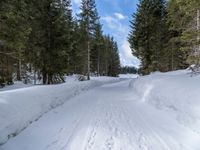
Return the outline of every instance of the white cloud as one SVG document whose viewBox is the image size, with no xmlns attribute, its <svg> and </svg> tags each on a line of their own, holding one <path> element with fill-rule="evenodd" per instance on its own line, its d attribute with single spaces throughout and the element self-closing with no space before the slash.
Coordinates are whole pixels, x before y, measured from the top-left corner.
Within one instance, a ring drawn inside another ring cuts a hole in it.
<svg viewBox="0 0 200 150">
<path fill-rule="evenodd" d="M 127 40 L 127 36 L 129 32 L 129 27 L 125 24 L 123 22 L 123 18 L 125 18 L 125 16 L 121 15 L 115 13 L 114 15 L 102 17 L 102 21 L 104 21 L 107 27 L 111 30 L 112 34 L 114 37 L 118 42 L 120 57 L 121 65 L 124 66 L 134 66 L 139 67 L 140 62 L 139 61 L 137 58 L 132 55 L 132 50 L 131 52 L 130 46 Z"/>
<path fill-rule="evenodd" d="M 136 57 L 132 55 L 132 52 L 130 48 L 130 45 L 127 40 L 124 40 L 123 43 L 120 48 L 120 55 L 121 65 L 124 66 L 134 66 L 138 68 L 140 63 L 140 62 Z"/>
<path fill-rule="evenodd" d="M 81 0 L 72 0 L 72 4 L 73 14 L 75 16 L 80 13 Z"/>
<path fill-rule="evenodd" d="M 72 3 L 79 5 L 81 4 L 81 0 L 72 0 Z"/>
<path fill-rule="evenodd" d="M 115 14 L 110 16 L 106 15 L 108 16 L 101 17 L 102 20 L 106 22 L 109 28 L 113 29 L 117 29 L 119 31 L 124 33 L 127 28 L 127 26 L 122 26 L 124 25 L 120 22 L 126 18 L 127 17 L 122 14 L 118 13 L 113 13 Z"/>
<path fill-rule="evenodd" d="M 109 16 L 101 17 L 101 20 L 105 21 L 108 27 L 118 33 L 123 34 L 121 33 L 126 34 L 127 28 L 127 26 L 125 26 L 122 24 L 120 19 L 114 15 L 115 16 Z"/>
<path fill-rule="evenodd" d="M 126 56 L 126 58 L 132 59 L 133 57 L 130 47 L 130 43 L 129 45 L 128 41 L 124 41 L 123 45 L 122 46 L 123 51 L 125 56 Z"/>
<path fill-rule="evenodd" d="M 108 23 L 109 27 L 114 28 L 113 25 L 115 24 L 114 21 L 115 23 L 115 18 L 114 18 L 111 16 L 104 16 L 106 17 L 101 17 L 101 21 L 102 20 Z"/>
<path fill-rule="evenodd" d="M 127 17 L 120 13 L 114 13 L 114 14 L 116 17 L 117 18 L 120 20 L 123 20 L 127 18 Z"/>
</svg>

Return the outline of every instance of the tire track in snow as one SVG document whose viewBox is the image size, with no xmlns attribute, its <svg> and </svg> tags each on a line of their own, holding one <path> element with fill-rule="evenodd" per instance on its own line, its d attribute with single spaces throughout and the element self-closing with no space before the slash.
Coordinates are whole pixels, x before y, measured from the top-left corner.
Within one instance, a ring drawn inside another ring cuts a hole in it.
<svg viewBox="0 0 200 150">
<path fill-rule="evenodd" d="M 127 130 L 126 126 L 127 124 L 125 119 L 126 117 L 122 110 L 122 106 L 115 104 L 112 100 L 109 105 L 108 103 L 107 113 L 106 111 L 107 125 L 107 127 L 110 132 L 109 131 L 110 136 L 107 137 L 105 144 L 107 148 L 107 150 L 130 150 L 134 149 L 135 146 L 132 145 L 133 142 L 130 137 L 128 133 L 128 132 L 125 131 L 124 126 Z M 118 141 L 122 140 L 125 142 L 120 142 Z"/>
<path fill-rule="evenodd" d="M 144 150 L 146 149 L 141 149 L 139 145 L 138 144 L 138 140 L 137 142 L 139 132 L 137 131 L 137 127 L 135 123 L 129 121 L 131 120 L 130 115 L 131 113 L 127 111 L 126 110 L 124 106 L 120 105 L 119 112 L 120 112 L 119 117 L 119 124 L 121 120 L 121 123 L 123 123 L 123 127 L 127 130 L 123 130 L 124 137 L 127 139 L 126 145 L 124 146 L 125 148 L 124 150 L 128 149 L 129 150 L 133 150 L 131 149 L 138 150 Z"/>
<path fill-rule="evenodd" d="M 98 99 L 96 99 L 96 101 L 92 107 L 91 105 L 91 110 L 89 114 L 90 114 L 90 119 L 88 123 L 88 126 L 85 138 L 86 140 L 84 146 L 83 150 L 84 149 L 85 150 L 89 150 L 93 149 L 93 148 L 95 145 L 96 140 L 95 139 L 98 132 L 98 128 L 100 125 L 101 118 L 100 120 L 99 115 L 101 109 L 99 109 L 100 104 Z"/>
<path fill-rule="evenodd" d="M 59 131 L 55 136 L 57 136 L 56 140 L 55 140 L 46 146 L 46 150 L 53 149 L 53 150 L 55 149 L 59 149 L 55 147 L 60 147 L 59 150 L 63 150 L 67 149 L 68 146 L 73 139 L 74 136 L 80 124 L 80 123 L 83 119 L 83 114 L 81 117 L 77 119 L 77 118 L 72 121 L 72 125 L 73 123 L 74 125 L 72 129 L 70 129 L 70 132 L 68 136 L 64 138 L 66 138 L 66 139 L 63 143 L 63 138 L 62 133 L 64 129 L 62 127 Z"/>
<path fill-rule="evenodd" d="M 57 140 L 53 141 L 50 145 L 47 146 L 47 150 L 49 150 L 49 148 L 52 148 L 52 150 L 74 150 L 70 148 L 71 144 L 78 135 L 80 130 L 82 126 L 88 118 L 92 118 L 91 115 L 92 110 L 92 106 L 96 104 L 92 103 L 91 105 L 86 105 L 89 107 L 84 107 L 84 105 L 80 107 L 80 113 L 77 114 L 75 111 L 73 115 L 72 115 L 74 118 L 74 120 L 70 123 L 73 124 L 73 128 L 70 129 L 70 132 L 66 132 L 64 133 L 69 135 L 64 137 L 67 140 L 63 140 L 63 132 L 62 135 L 58 134 L 61 132 L 59 131 L 60 132 L 56 135 L 60 136 Z M 56 147 L 60 147 L 59 149 L 57 148 Z M 88 101 L 85 102 L 88 103 Z M 55 145 L 55 148 L 52 147 L 54 147 Z"/>
<path fill-rule="evenodd" d="M 113 107 L 115 105 L 110 104 L 107 106 L 109 106 L 107 110 L 107 114 L 106 114 L 108 121 L 108 129 L 110 132 L 111 133 L 109 137 L 106 139 L 105 144 L 107 148 L 107 150 L 113 150 L 115 145 L 115 139 L 114 141 L 115 134 L 115 130 L 116 128 L 117 130 L 115 121 L 114 119 L 114 115 L 115 117 Z M 111 111 L 108 111 L 109 110 Z"/>
<path fill-rule="evenodd" d="M 139 150 L 154 150 L 155 148 L 155 143 L 161 143 L 156 145 L 159 145 L 159 147 L 156 147 L 158 149 L 167 150 L 171 150 L 166 143 L 154 130 L 151 126 L 151 125 L 148 124 L 148 120 L 144 120 L 147 119 L 143 116 L 142 116 L 140 111 L 137 111 L 140 109 L 134 110 L 134 107 L 129 112 L 130 107 L 124 105 L 122 106 L 126 106 L 122 109 L 124 110 L 127 117 L 127 121 L 132 131 L 133 129 L 133 128 L 131 125 L 134 120 L 135 126 L 133 126 L 137 129 L 134 130 L 137 131 L 137 142 L 135 143 L 139 143 Z M 143 131 L 147 131 L 151 133 L 151 137 L 148 137 L 148 134 L 145 132 Z M 132 117 L 131 115 L 130 117 L 131 111 L 133 115 Z M 135 119 L 130 119 L 134 117 L 133 116 L 135 116 Z M 133 112 L 134 111 L 134 114 Z"/>
<path fill-rule="evenodd" d="M 87 142 L 85 146 L 84 150 L 91 150 L 93 147 L 95 143 L 95 138 L 97 133 L 97 129 L 99 126 L 100 119 L 99 121 L 99 119 L 95 119 L 95 123 L 92 125 L 92 129 L 89 131 L 89 135 L 87 139 Z"/>
<path fill-rule="evenodd" d="M 122 107 L 122 111 L 126 119 L 125 118 L 129 131 L 132 131 L 128 133 L 125 134 L 129 137 L 132 137 L 133 139 L 133 140 L 129 142 L 134 142 L 137 147 L 138 150 L 151 150 L 151 145 L 147 145 L 147 140 L 143 133 L 142 134 L 142 130 L 139 128 L 138 127 L 137 122 L 133 121 L 135 122 L 131 121 L 133 122 L 130 121 L 132 120 L 130 114 L 131 114 L 127 109 L 127 107 Z M 133 116 L 134 114 L 137 119 L 138 117 L 134 112 Z M 139 126 L 141 123 L 140 121 Z"/>
<path fill-rule="evenodd" d="M 63 144 L 65 145 L 61 147 L 60 150 L 64 150 L 67 149 L 67 148 L 72 140 L 73 140 L 73 136 L 74 136 L 78 128 L 78 126 L 79 126 L 82 119 L 83 118 L 79 118 L 79 121 L 78 119 L 73 129 L 72 130 L 72 131 L 65 144 Z"/>
<path fill-rule="evenodd" d="M 171 129 L 165 131 L 167 125 L 176 125 L 174 122 L 168 124 L 166 121 L 157 120 L 163 117 L 172 117 L 165 113 L 161 114 L 156 114 L 161 111 L 142 103 L 139 100 L 133 101 L 137 98 L 132 97 L 132 91 L 128 91 L 128 87 L 125 87 L 127 83 L 121 83 L 100 88 L 96 88 L 93 92 L 87 93 L 64 105 L 62 109 L 58 109 L 55 116 L 49 113 L 47 115 L 46 119 L 42 119 L 38 121 L 38 127 L 32 126 L 28 129 L 24 131 L 26 134 L 20 138 L 20 136 L 15 137 L 20 139 L 13 143 L 12 144 L 9 150 L 21 150 L 27 146 L 27 150 L 35 150 L 34 147 L 38 150 L 170 150 L 174 149 L 179 150 L 190 150 L 189 146 L 194 146 L 190 143 L 187 148 L 184 144 L 181 147 L 181 140 L 171 136 L 175 134 L 167 133 L 169 132 L 176 131 Z M 35 138 L 37 142 L 31 141 L 30 133 L 37 132 L 35 135 L 39 140 Z M 50 129 L 52 128 L 53 130 L 42 131 L 51 123 Z M 47 134 L 47 140 L 43 136 L 40 139 L 41 133 L 44 135 Z M 24 143 L 27 139 L 32 142 L 28 144 Z M 58 121 L 58 123 L 54 125 L 54 121 Z M 186 131 L 184 130 L 180 130 L 177 132 Z M 41 125 L 40 129 L 38 131 L 39 125 Z M 166 142 L 165 139 L 171 140 Z M 172 129 L 178 129 L 177 127 Z"/>
</svg>

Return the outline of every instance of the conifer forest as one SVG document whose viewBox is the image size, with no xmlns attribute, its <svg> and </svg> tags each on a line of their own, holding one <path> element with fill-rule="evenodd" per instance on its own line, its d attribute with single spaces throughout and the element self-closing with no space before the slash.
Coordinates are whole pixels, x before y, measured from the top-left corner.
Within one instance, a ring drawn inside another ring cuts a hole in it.
<svg viewBox="0 0 200 150">
<path fill-rule="evenodd" d="M 148 74 L 154 71 L 160 71 L 164 72 L 187 68 L 190 64 L 198 64 L 199 59 L 200 47 L 199 32 L 200 26 L 199 22 L 200 0 L 168 0 L 170 1 L 162 0 L 140 0 L 138 7 L 137 12 L 133 14 L 131 22 L 131 30 L 128 39 L 131 46 L 132 52 L 135 56 L 141 60 L 140 73 L 143 74 Z"/>
<path fill-rule="evenodd" d="M 28 79 L 31 75 L 38 79 L 43 79 L 43 84 L 50 84 L 64 82 L 63 76 L 66 74 L 80 74 L 88 76 L 87 78 L 89 79 L 90 74 L 113 76 L 118 76 L 120 69 L 120 62 L 118 52 L 118 45 L 111 35 L 103 35 L 102 27 L 96 6 L 95 0 L 83 0 L 80 9 L 80 13 L 75 16 L 72 15 L 71 0 L 13 0 L 9 1 L 5 0 L 1 0 L 0 3 L 0 83 L 12 84 L 13 79 L 20 81 L 23 79 Z"/>
</svg>

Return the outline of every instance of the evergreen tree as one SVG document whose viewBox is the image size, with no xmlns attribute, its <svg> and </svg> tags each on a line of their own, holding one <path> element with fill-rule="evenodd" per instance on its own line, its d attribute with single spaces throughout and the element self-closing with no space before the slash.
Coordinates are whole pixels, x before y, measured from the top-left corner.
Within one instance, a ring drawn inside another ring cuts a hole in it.
<svg viewBox="0 0 200 150">
<path fill-rule="evenodd" d="M 69 63 L 69 53 L 71 50 L 72 20 L 71 11 L 70 7 L 71 7 L 70 1 L 50 0 L 42 0 L 44 1 L 37 2 L 37 1 L 33 2 L 33 6 L 35 6 L 34 11 L 31 11 L 33 16 L 32 25 L 32 32 L 30 36 L 30 40 L 29 42 L 30 46 L 27 52 L 29 56 L 31 62 L 33 62 L 35 68 L 42 72 L 43 82 L 45 84 L 50 84 L 56 82 L 63 81 L 63 73 L 65 73 Z M 37 60 L 33 59 L 37 58 Z"/>
<path fill-rule="evenodd" d="M 169 16 L 170 27 L 179 31 L 179 35 L 175 38 L 179 40 L 179 47 L 175 47 L 179 53 L 181 53 L 183 56 L 184 60 L 180 60 L 184 63 L 182 63 L 183 68 L 186 68 L 183 66 L 188 66 L 187 64 L 188 63 L 191 64 L 197 63 L 197 59 L 199 59 L 198 48 L 199 50 L 199 41 L 197 41 L 197 37 L 199 36 L 199 32 L 197 30 L 197 10 L 199 10 L 200 8 L 200 2 L 197 0 L 187 0 L 183 1 L 177 0 L 170 0 L 169 3 L 169 8 L 168 10 L 170 15 Z M 176 12 L 174 15 L 173 13 L 176 11 Z M 187 61 L 187 63 L 186 64 L 186 59 Z"/>
<path fill-rule="evenodd" d="M 128 38 L 133 54 L 134 55 L 141 60 L 141 70 L 143 74 L 147 74 L 151 72 L 152 71 L 160 70 L 164 69 L 163 65 L 164 67 L 165 62 L 162 56 L 165 54 L 165 50 L 164 46 L 166 42 L 166 40 L 165 36 L 167 32 L 166 19 L 166 12 L 165 1 L 163 0 L 141 0 L 139 5 L 138 6 L 138 11 L 133 15 L 133 19 L 131 22 L 131 31 Z"/>
<path fill-rule="evenodd" d="M 132 74 L 136 74 L 137 72 L 137 68 L 128 66 L 123 66 L 125 67 L 121 67 L 120 72 L 122 74 L 128 74 L 126 73 Z"/>
<path fill-rule="evenodd" d="M 113 37 L 111 37 L 108 35 L 109 36 L 104 36 L 104 44 L 105 46 L 102 59 L 103 59 L 102 67 L 102 71 L 103 75 L 111 76 L 115 76 L 114 77 L 118 75 L 120 70 L 120 63 L 118 51 L 118 47 L 116 42 L 115 42 Z"/>
<path fill-rule="evenodd" d="M 98 22 L 99 18 L 96 7 L 95 0 L 82 0 L 81 7 L 81 12 L 79 15 L 80 20 L 79 20 L 81 35 L 82 46 L 83 55 L 88 59 L 85 59 L 83 63 L 84 64 L 84 68 L 83 69 L 85 75 L 86 73 L 89 81 L 90 78 L 90 71 L 91 67 L 90 64 L 91 58 L 90 60 L 91 50 L 91 44 L 93 37 L 94 39 L 95 28 Z"/>
<path fill-rule="evenodd" d="M 100 75 L 100 66 L 102 62 L 102 51 L 104 42 L 103 35 L 102 27 L 99 22 L 96 26 L 95 30 L 94 37 L 92 44 L 91 55 L 91 71 L 97 73 L 95 74 Z"/>
<path fill-rule="evenodd" d="M 72 74 L 76 73 L 81 74 L 81 68 L 83 68 L 79 66 L 81 66 L 81 57 L 79 47 L 81 41 L 79 41 L 80 37 L 80 35 L 79 31 L 80 31 L 79 27 L 78 22 L 75 17 L 75 19 L 73 19 L 72 24 L 72 34 L 71 39 L 72 37 L 71 42 L 71 50 L 69 54 L 69 73 Z"/>
<path fill-rule="evenodd" d="M 112 40 L 111 43 L 112 41 L 111 58 L 110 56 L 111 60 L 110 69 L 109 71 L 111 76 L 115 77 L 118 76 L 119 72 L 120 74 L 120 61 L 118 53 L 118 46 L 116 42 Z"/>
<path fill-rule="evenodd" d="M 95 0 L 82 0 L 81 11 L 79 15 L 79 20 L 72 17 L 71 0 L 43 0 L 39 1 L 17 0 L 8 1 L 2 0 L 0 3 L 0 52 L 0 84 L 6 83 L 11 84 L 14 74 L 17 80 L 24 80 L 28 78 L 28 74 L 32 75 L 34 72 L 34 79 L 42 79 L 43 84 L 50 84 L 64 82 L 63 78 L 64 74 L 71 74 L 75 73 L 87 75 L 89 80 L 90 69 L 91 67 L 91 72 L 100 75 L 106 75 L 117 76 L 120 62 L 119 61 L 118 50 L 117 45 L 112 38 L 104 36 L 103 33 L 96 7 Z"/>
<path fill-rule="evenodd" d="M 12 82 L 12 76 L 14 72 L 16 72 L 17 78 L 17 80 L 21 80 L 21 73 L 23 57 L 26 43 L 30 32 L 30 28 L 27 22 L 28 15 L 26 10 L 27 4 L 25 0 L 15 0 L 11 1 L 1 1 L 0 8 L 0 22 L 1 26 L 0 33 L 0 57 L 2 58 L 1 63 L 1 78 L 2 82 Z"/>
<path fill-rule="evenodd" d="M 186 51 L 181 48 L 183 46 L 182 37 L 181 39 L 186 23 L 185 19 L 183 18 L 184 14 L 184 12 L 180 9 L 179 5 L 176 0 L 174 0 L 168 2 L 168 6 L 167 10 L 168 10 L 167 22 L 169 27 L 169 31 L 168 35 L 169 37 L 168 46 L 169 52 L 170 50 L 169 57 L 171 58 L 169 63 L 170 65 L 171 70 L 182 69 L 186 67 L 187 65 L 186 61 L 187 59 L 188 54 L 187 51 Z"/>
</svg>

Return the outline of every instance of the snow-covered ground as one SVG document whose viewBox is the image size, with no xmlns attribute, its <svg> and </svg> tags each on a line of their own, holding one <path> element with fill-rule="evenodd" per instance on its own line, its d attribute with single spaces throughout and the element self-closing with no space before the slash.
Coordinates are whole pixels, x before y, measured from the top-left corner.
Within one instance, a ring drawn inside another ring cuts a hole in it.
<svg viewBox="0 0 200 150">
<path fill-rule="evenodd" d="M 130 85 L 135 93 L 138 94 L 142 102 L 153 105 L 155 107 L 166 111 L 172 113 L 176 114 L 176 120 L 183 125 L 190 128 L 190 129 L 199 134 L 200 134 L 200 75 L 195 76 L 191 77 L 190 71 L 186 70 L 177 71 L 166 73 L 156 73 L 148 76 L 142 77 L 135 81 L 133 81 Z"/>
<path fill-rule="evenodd" d="M 82 92 L 95 87 L 103 84 L 116 82 L 120 80 L 120 79 L 108 77 L 104 77 L 94 78 L 90 81 L 86 81 L 82 82 L 76 80 L 74 76 L 66 78 L 66 83 L 58 85 L 50 85 L 48 86 L 40 85 L 28 87 L 32 85 L 26 85 L 19 82 L 11 86 L 7 86 L 0 91 L 0 144 L 5 143 L 10 137 L 15 136 L 19 133 L 31 123 L 39 118 L 45 113 L 54 108 L 62 104 L 66 101 Z"/>
<path fill-rule="evenodd" d="M 25 84 L 22 82 L 17 82 L 19 81 L 13 83 L 15 84 L 12 85 L 8 85 L 3 88 L 0 88 L 0 93 L 2 91 L 6 91 L 16 89 L 24 88 L 34 86 L 30 84 Z"/>
<path fill-rule="evenodd" d="M 154 73 L 148 76 L 140 77 L 136 79 L 132 79 L 126 76 L 127 79 L 120 82 L 99 86 L 70 99 L 60 106 L 45 114 L 37 121 L 33 123 L 18 135 L 10 140 L 5 144 L 0 146 L 0 150 L 88 150 L 200 150 L 200 85 L 200 76 L 195 76 L 191 77 L 187 70 L 165 73 Z M 46 91 L 49 98 L 55 97 L 51 91 Z M 64 98 L 65 93 L 60 95 L 57 99 Z M 62 92 L 64 84 L 59 86 Z M 29 109 L 25 113 L 31 113 Z M 43 94 L 38 96 L 42 99 Z M 36 87 L 32 87 L 30 92 Z"/>
<path fill-rule="evenodd" d="M 136 74 L 120 74 L 119 77 L 122 78 L 129 78 L 129 79 L 133 78 L 133 79 L 138 77 L 138 75 Z"/>
</svg>

